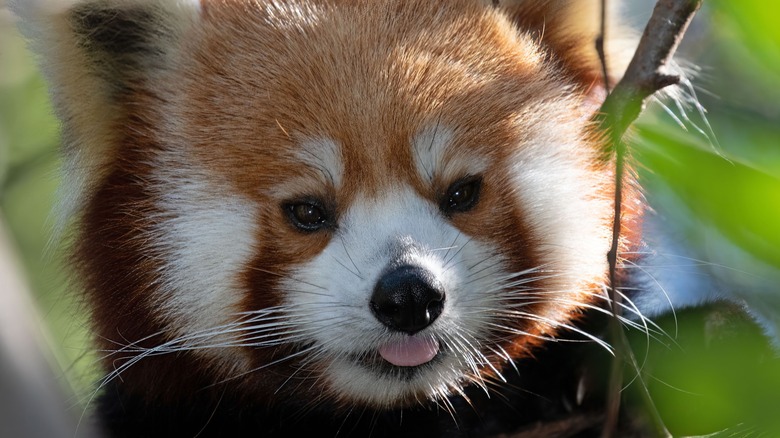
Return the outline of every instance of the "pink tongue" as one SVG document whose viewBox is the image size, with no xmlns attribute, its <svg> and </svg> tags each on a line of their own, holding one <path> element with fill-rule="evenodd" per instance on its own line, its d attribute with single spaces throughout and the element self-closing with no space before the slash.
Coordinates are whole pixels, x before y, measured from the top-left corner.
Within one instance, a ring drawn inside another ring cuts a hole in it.
<svg viewBox="0 0 780 438">
<path fill-rule="evenodd" d="M 434 358 L 440 349 L 437 340 L 426 337 L 421 337 L 409 336 L 401 341 L 384 345 L 378 348 L 379 354 L 386 360 L 392 364 L 398 366 L 404 366 L 408 367 L 421 365 L 428 362 Z"/>
</svg>

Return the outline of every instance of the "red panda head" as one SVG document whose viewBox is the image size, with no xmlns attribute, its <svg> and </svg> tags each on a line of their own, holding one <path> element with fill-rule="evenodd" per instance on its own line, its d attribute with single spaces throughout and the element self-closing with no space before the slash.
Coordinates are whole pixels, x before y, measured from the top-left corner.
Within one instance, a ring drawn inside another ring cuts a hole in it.
<svg viewBox="0 0 780 438">
<path fill-rule="evenodd" d="M 64 123 L 65 178 L 79 229 L 75 254 L 102 347 L 117 352 L 107 358 L 130 391 L 167 399 L 187 390 L 224 384 L 252 399 L 267 401 L 292 393 L 341 405 L 400 406 L 461 391 L 461 386 L 498 379 L 505 365 L 567 328 L 578 313 L 595 302 L 605 280 L 612 214 L 612 181 L 599 139 L 588 122 L 604 84 L 593 43 L 598 25 L 598 2 L 589 0 L 491 2 L 475 0 L 272 1 L 214 0 L 168 2 L 147 0 L 97 1 L 72 2 L 51 13 L 43 1 L 16 7 L 36 23 L 29 30 L 43 54 L 58 112 Z"/>
</svg>

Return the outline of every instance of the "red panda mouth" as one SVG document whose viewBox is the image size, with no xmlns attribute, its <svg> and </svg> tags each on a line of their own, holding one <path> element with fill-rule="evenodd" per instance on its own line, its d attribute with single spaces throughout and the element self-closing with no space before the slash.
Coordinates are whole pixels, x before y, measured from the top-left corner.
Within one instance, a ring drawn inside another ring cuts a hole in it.
<svg viewBox="0 0 780 438">
<path fill-rule="evenodd" d="M 379 355 L 386 361 L 393 365 L 401 367 L 413 367 L 422 365 L 431 361 L 439 354 L 440 348 L 439 342 L 435 338 L 416 336 L 412 335 L 397 341 L 388 343 L 383 345 L 378 348 Z"/>
<path fill-rule="evenodd" d="M 435 338 L 419 336 L 408 336 L 408 339 L 385 343 L 372 352 L 352 355 L 354 363 L 378 375 L 391 376 L 395 379 L 406 380 L 412 379 L 422 371 L 438 365 L 448 354 L 447 345 Z"/>
</svg>

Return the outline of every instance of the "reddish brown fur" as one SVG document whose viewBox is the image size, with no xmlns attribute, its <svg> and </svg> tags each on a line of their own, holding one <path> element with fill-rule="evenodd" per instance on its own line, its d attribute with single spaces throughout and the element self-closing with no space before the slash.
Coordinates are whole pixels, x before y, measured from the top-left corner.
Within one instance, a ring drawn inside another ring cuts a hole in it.
<svg viewBox="0 0 780 438">
<path fill-rule="evenodd" d="M 337 216 L 359 196 L 374 197 L 406 183 L 424 198 L 435 202 L 453 181 L 434 178 L 432 186 L 417 174 L 410 140 L 436 124 L 453 127 L 456 137 L 452 150 L 468 150 L 490 162 L 479 206 L 467 216 L 452 217 L 455 228 L 499 247 L 514 273 L 540 265 L 542 256 L 527 207 L 508 202 L 514 190 L 507 167 L 515 149 L 545 127 L 528 122 L 553 116 L 582 129 L 582 158 L 594 175 L 608 174 L 611 163 L 599 161 L 601 139 L 587 127 L 589 93 L 600 94 L 601 72 L 592 49 L 592 27 L 571 33 L 555 30 L 572 22 L 565 1 L 509 2 L 508 13 L 471 0 L 346 0 L 266 3 L 235 0 L 212 0 L 203 2 L 201 23 L 181 36 L 181 51 L 188 54 L 149 81 L 132 81 L 117 99 L 121 104 L 120 119 L 110 122 L 115 155 L 90 193 L 81 222 L 77 255 L 103 348 L 110 349 L 145 338 L 141 345 L 149 348 L 166 339 L 166 335 L 148 337 L 163 330 L 168 321 L 156 311 L 161 260 L 171 256 L 150 245 L 158 196 L 148 187 L 155 153 L 169 147 L 208 171 L 213 180 L 259 205 L 257 247 L 244 267 L 242 309 L 248 311 L 279 305 L 282 299 L 279 281 L 293 268 L 321 253 L 331 234 L 304 235 L 290 224 L 279 205 L 291 196 L 317 195 L 334 201 Z M 173 400 L 189 390 L 237 374 L 188 352 L 143 360 L 124 373 L 127 388 L 151 398 Z M 314 385 L 280 385 L 296 368 L 289 361 L 229 382 L 255 401 L 267 401 L 291 391 L 313 399 L 332 389 L 323 380 Z M 345 185 L 337 188 L 321 183 L 319 176 L 292 153 L 302 140 L 330 138 L 341 146 Z M 513 358 L 524 357 L 555 331 L 548 325 L 519 320 L 509 322 L 529 335 L 499 342 Z M 623 244 L 626 249 L 636 242 L 641 212 L 633 189 L 626 198 L 626 218 L 631 227 Z M 539 304 L 528 310 L 564 320 L 575 319 L 581 308 L 573 304 Z M 270 362 L 287 352 L 281 348 L 258 348 L 236 354 L 249 356 L 249 370 Z M 605 280 L 605 270 L 594 278 L 578 278 L 576 298 L 585 305 Z M 612 198 L 611 180 L 605 177 L 595 197 Z M 596 213 L 606 229 L 611 227 L 611 210 Z M 493 354 L 490 359 L 499 367 L 505 360 Z M 287 21 L 269 15 L 290 15 Z"/>
<path fill-rule="evenodd" d="M 202 61 L 188 68 L 191 76 L 184 124 L 199 127 L 192 140 L 193 151 L 247 195 L 268 206 L 279 202 L 262 197 L 270 188 L 304 172 L 288 153 L 299 139 L 329 137 L 344 145 L 345 185 L 335 197 L 348 206 L 358 193 L 376 195 L 405 180 L 429 200 L 437 197 L 415 172 L 408 140 L 426 126 L 436 123 L 457 127 L 462 148 L 478 150 L 496 163 L 507 163 L 507 153 L 529 133 L 518 132 L 510 120 L 524 111 L 540 111 L 532 117 L 545 117 L 543 101 L 564 98 L 557 83 L 564 78 L 559 61 L 586 90 L 599 76 L 592 62 L 581 67 L 580 61 L 591 56 L 581 53 L 581 34 L 571 41 L 562 36 L 547 34 L 556 58 L 548 60 L 527 35 L 517 34 L 508 21 L 474 1 L 432 2 L 398 2 L 397 10 L 383 16 L 386 3 L 353 1 L 311 2 L 310 19 L 318 24 L 297 29 L 274 29 L 261 23 L 267 20 L 259 8 L 225 7 L 230 1 L 204 7 L 205 20 L 216 24 L 204 32 L 208 42 L 194 42 L 204 54 L 195 58 Z M 534 241 L 519 241 L 517 236 L 529 236 L 521 206 L 495 211 L 511 190 L 506 181 L 495 180 L 484 185 L 504 193 L 487 190 L 479 208 L 468 218 L 455 218 L 453 223 L 468 235 L 480 235 L 502 247 L 511 260 L 522 261 L 512 268 L 518 271 L 537 265 Z M 296 234 L 277 210 L 263 216 L 263 248 L 250 271 L 254 290 L 274 290 L 274 278 L 285 274 L 285 268 L 307 260 L 322 249 L 328 240 Z M 516 356 L 525 355 L 541 342 L 536 335 L 551 335 L 551 328 L 522 321 L 515 322 L 530 335 L 503 346 Z M 226 91 L 217 84 L 204 84 L 202 78 L 234 75 L 247 79 Z M 537 28 L 551 10 L 535 5 L 521 23 Z M 604 278 L 583 279 L 583 292 L 599 292 Z M 248 310 L 272 303 L 263 293 L 250 299 Z M 214 156 L 210 140 L 219 136 L 224 152 Z M 555 311 L 574 317 L 579 310 L 574 307 Z M 435 185 L 440 192 L 453 181 L 437 181 Z M 495 171 L 489 175 L 505 175 L 509 172 Z M 242 37 L 241 32 L 251 32 L 252 38 Z M 482 46 L 492 47 L 490 51 L 475 49 Z M 402 3 L 416 3 L 412 9 Z M 604 196 L 611 196 L 608 184 Z M 259 174 L 254 169 L 269 169 Z"/>
</svg>

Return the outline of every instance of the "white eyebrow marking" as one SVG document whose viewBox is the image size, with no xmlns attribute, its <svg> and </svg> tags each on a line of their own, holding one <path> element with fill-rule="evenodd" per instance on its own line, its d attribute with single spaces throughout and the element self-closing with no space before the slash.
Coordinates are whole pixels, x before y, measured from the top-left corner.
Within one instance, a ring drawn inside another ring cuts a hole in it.
<svg viewBox="0 0 780 438">
<path fill-rule="evenodd" d="M 424 180 L 432 182 L 436 173 L 441 167 L 444 162 L 446 151 L 451 142 L 453 135 L 452 131 L 437 122 L 435 125 L 425 128 L 413 138 L 412 143 L 413 150 L 416 158 L 415 162 L 418 174 Z"/>
<path fill-rule="evenodd" d="M 304 164 L 309 165 L 322 175 L 325 181 L 335 187 L 340 187 L 343 181 L 344 165 L 341 153 L 341 147 L 337 142 L 329 138 L 317 138 L 302 141 L 296 157 L 301 160 Z"/>
<path fill-rule="evenodd" d="M 477 154 L 472 150 L 453 147 L 455 135 L 452 129 L 438 122 L 422 130 L 412 140 L 412 148 L 415 155 L 416 170 L 422 179 L 431 183 L 438 178 L 448 181 L 468 175 L 475 175 L 483 173 L 489 167 L 486 158 Z"/>
</svg>

